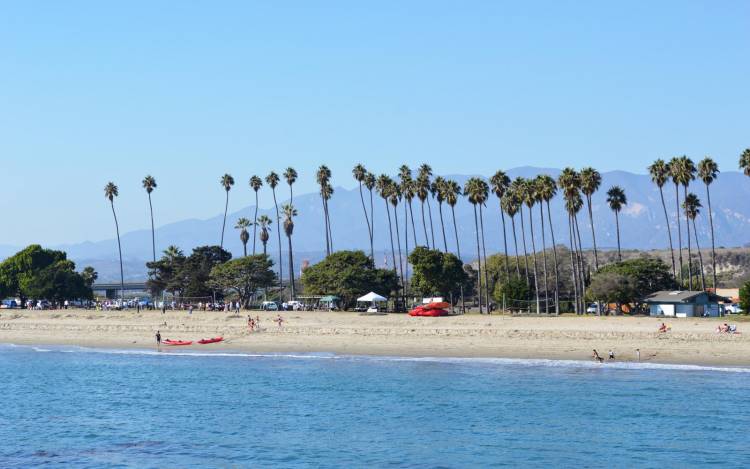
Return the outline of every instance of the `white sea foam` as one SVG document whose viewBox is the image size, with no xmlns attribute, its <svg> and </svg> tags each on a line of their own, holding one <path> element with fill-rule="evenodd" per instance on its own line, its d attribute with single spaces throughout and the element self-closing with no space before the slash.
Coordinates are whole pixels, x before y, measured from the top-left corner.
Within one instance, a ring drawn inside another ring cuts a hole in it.
<svg viewBox="0 0 750 469">
<path fill-rule="evenodd" d="M 36 352 L 87 353 L 124 355 L 160 356 L 190 358 L 205 357 L 224 358 L 285 359 L 366 361 L 385 362 L 414 362 L 455 364 L 562 368 L 579 369 L 655 370 L 750 373 L 750 368 L 743 367 L 717 366 L 639 362 L 611 362 L 599 363 L 592 361 L 525 358 L 431 357 L 382 356 L 368 355 L 339 355 L 331 353 L 261 353 L 239 352 L 206 352 L 162 350 L 93 348 L 74 346 L 52 346 L 46 348 L 13 344 L 1 344 L 2 347 L 19 347 L 28 348 Z"/>
</svg>

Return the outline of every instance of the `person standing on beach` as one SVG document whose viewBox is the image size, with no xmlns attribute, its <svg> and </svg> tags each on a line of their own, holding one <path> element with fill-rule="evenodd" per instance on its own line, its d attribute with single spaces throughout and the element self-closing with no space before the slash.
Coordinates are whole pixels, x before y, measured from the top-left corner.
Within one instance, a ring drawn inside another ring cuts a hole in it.
<svg viewBox="0 0 750 469">
<path fill-rule="evenodd" d="M 157 346 L 157 348 L 159 348 L 161 343 L 161 335 L 159 330 L 158 329 L 155 335 Z"/>
<path fill-rule="evenodd" d="M 608 353 L 608 357 L 611 361 L 615 360 L 615 355 L 612 349 L 610 349 Z"/>
<path fill-rule="evenodd" d="M 636 359 L 639 363 L 640 361 L 640 350 L 637 348 L 635 351 L 636 357 Z"/>
</svg>

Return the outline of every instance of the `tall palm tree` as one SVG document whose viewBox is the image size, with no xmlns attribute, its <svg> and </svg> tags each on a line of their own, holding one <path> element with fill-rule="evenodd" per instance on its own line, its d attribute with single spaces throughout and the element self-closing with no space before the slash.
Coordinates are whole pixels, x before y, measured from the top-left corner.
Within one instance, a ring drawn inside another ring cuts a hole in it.
<svg viewBox="0 0 750 469">
<path fill-rule="evenodd" d="M 704 183 L 706 187 L 706 194 L 707 198 L 711 240 L 712 284 L 714 290 L 717 286 L 716 266 L 715 253 L 715 238 L 712 211 L 710 192 L 710 184 L 718 178 L 719 171 L 718 164 L 709 157 L 706 157 L 698 163 L 698 176 Z M 693 217 L 693 224 L 695 229 L 695 220 Z M 701 267 L 701 272 L 703 276 L 703 267 Z M 697 232 L 696 234 L 696 246 L 697 244 Z"/>
<path fill-rule="evenodd" d="M 609 205 L 611 210 L 615 213 L 617 238 L 618 252 L 618 261 L 622 262 L 621 252 L 619 218 L 619 213 L 623 206 L 627 204 L 627 199 L 624 190 L 619 186 L 612 186 L 607 192 L 607 202 Z"/>
<path fill-rule="evenodd" d="M 663 187 L 669 178 L 670 172 L 670 168 L 668 163 L 661 159 L 656 159 L 653 164 L 648 167 L 652 182 L 656 184 L 659 190 L 662 205 L 666 224 L 671 257 L 673 272 L 673 276 L 677 279 L 675 258 L 671 235 L 670 221 L 668 215 L 663 192 Z"/>
<path fill-rule="evenodd" d="M 579 258 L 579 248 L 575 232 L 575 218 L 577 213 L 583 205 L 583 202 L 580 193 L 577 189 L 566 189 L 564 192 L 565 206 L 568 216 L 571 269 L 572 282 L 575 305 L 574 311 L 578 314 L 583 311 L 582 305 L 582 301 L 584 290 L 584 284 L 581 265 Z"/>
<path fill-rule="evenodd" d="M 425 177 L 421 173 L 414 182 L 414 188 L 416 196 L 420 200 L 421 214 L 422 221 L 425 239 L 425 245 L 429 248 L 431 247 L 430 242 L 430 238 L 427 231 L 425 213 L 425 202 L 427 201 L 430 194 L 430 184 L 429 177 Z M 433 241 L 433 247 L 434 245 L 434 239 Z"/>
<path fill-rule="evenodd" d="M 226 173 L 220 180 L 220 182 L 225 191 L 226 195 L 225 209 L 223 222 L 222 229 L 220 247 L 223 248 L 223 244 L 227 213 L 228 207 L 229 193 L 231 189 L 235 182 L 232 176 Z"/>
<path fill-rule="evenodd" d="M 422 164 L 419 169 L 418 181 L 420 181 L 420 187 L 426 190 L 427 195 L 435 195 L 434 191 L 431 189 L 432 187 L 430 180 L 433 174 L 432 169 L 428 164 Z M 432 248 L 435 248 L 434 228 L 429 199 L 428 197 L 420 192 L 418 195 L 422 204 L 422 210 L 423 226 L 424 224 L 424 209 L 425 199 L 427 203 L 428 214 L 430 225 L 430 231 L 432 244 Z M 430 245 L 428 241 L 428 248 Z"/>
<path fill-rule="evenodd" d="M 323 199 L 325 207 L 326 222 L 327 228 L 329 248 L 329 252 L 333 252 L 332 230 L 331 226 L 330 215 L 329 202 L 334 192 L 333 186 L 327 183 L 321 188 L 321 195 Z"/>
<path fill-rule="evenodd" d="M 546 206 L 553 251 L 554 274 L 555 282 L 555 310 L 556 314 L 559 314 L 559 273 L 558 262 L 554 232 L 551 216 L 550 202 L 556 194 L 557 190 L 557 186 L 554 179 L 548 175 L 540 175 L 537 179 L 537 191 L 539 196 Z"/>
<path fill-rule="evenodd" d="M 705 291 L 705 281 L 703 261 L 698 238 L 695 220 L 700 211 L 702 204 L 696 195 L 692 193 L 688 193 L 683 204 L 687 219 L 692 223 L 694 236 L 699 257 L 700 267 L 701 288 Z"/>
<path fill-rule="evenodd" d="M 502 199 L 510 185 L 510 179 L 505 172 L 498 170 L 490 179 L 490 184 L 492 192 L 497 196 L 501 218 L 501 225 L 503 241 L 503 245 L 505 258 L 505 263 L 506 278 L 510 279 L 508 256 L 507 241 L 505 219 L 502 207 Z"/>
<path fill-rule="evenodd" d="M 277 173 L 272 171 L 266 176 L 265 181 L 272 190 L 273 197 L 276 216 L 276 223 L 279 228 L 281 225 L 281 219 L 275 190 L 279 183 L 280 179 Z M 278 262 L 279 270 L 279 280 L 280 288 L 283 288 L 283 278 L 281 234 L 281 229 L 277 229 L 277 233 L 279 256 Z"/>
<path fill-rule="evenodd" d="M 746 176 L 750 177 L 750 148 L 746 148 L 740 156 L 739 161 L 739 169 L 743 170 L 743 172 Z"/>
<path fill-rule="evenodd" d="M 540 305 L 539 288 L 537 262 L 533 221 L 533 207 L 538 199 L 536 192 L 536 188 L 534 180 L 527 179 L 524 182 L 523 201 L 528 209 L 530 232 L 532 245 L 533 267 L 534 286 L 536 302 L 536 313 L 540 315 Z"/>
<path fill-rule="evenodd" d="M 398 259 L 400 274 L 402 281 L 402 290 L 405 300 L 406 290 L 406 279 L 404 276 L 404 270 L 400 239 L 397 209 L 398 204 L 401 198 L 400 187 L 397 183 L 391 180 L 387 190 L 389 201 L 393 207 L 396 232 L 396 236 L 398 251 Z M 407 263 L 407 270 L 408 268 L 408 260 Z"/>
<path fill-rule="evenodd" d="M 585 196 L 586 200 L 591 230 L 594 254 L 595 266 L 595 270 L 598 270 L 598 256 L 593 218 L 592 203 L 592 196 L 600 187 L 602 178 L 600 173 L 592 167 L 585 167 L 580 172 L 581 190 Z"/>
<path fill-rule="evenodd" d="M 331 245 L 329 224 L 328 209 L 327 201 L 332 193 L 332 190 L 329 185 L 331 173 L 330 169 L 325 165 L 321 165 L 316 172 L 316 180 L 320 187 L 320 193 L 323 207 L 326 248 L 326 254 L 331 255 Z"/>
<path fill-rule="evenodd" d="M 290 190 L 290 200 L 289 205 L 293 204 L 293 185 L 296 181 L 298 177 L 297 171 L 293 167 L 288 167 L 283 173 L 282 175 L 286 180 Z"/>
<path fill-rule="evenodd" d="M 364 166 L 361 164 L 357 164 L 352 171 L 353 176 L 358 183 L 359 193 L 367 227 L 371 250 L 370 257 L 374 263 L 374 252 L 372 231 L 370 225 L 370 218 L 368 215 L 363 193 L 362 189 L 363 183 L 368 173 Z"/>
<path fill-rule="evenodd" d="M 374 217 L 374 212 L 373 191 L 376 185 L 376 178 L 372 173 L 368 172 L 365 174 L 364 183 L 365 187 L 368 189 L 370 202 L 370 234 L 369 232 L 371 243 L 371 255 L 373 258 L 373 264 L 374 262 L 374 226 L 375 222 Z"/>
<path fill-rule="evenodd" d="M 255 194 L 255 210 L 253 222 L 254 231 L 253 234 L 253 256 L 256 252 L 256 242 L 255 240 L 257 232 L 258 210 L 258 190 L 262 187 L 263 183 L 260 177 L 253 175 L 249 181 L 249 185 Z"/>
<path fill-rule="evenodd" d="M 543 206 L 544 198 L 543 196 L 546 189 L 544 179 L 542 175 L 539 175 L 533 180 L 535 201 L 539 206 L 540 221 L 541 225 L 542 242 L 543 276 L 545 295 L 545 313 L 549 315 L 549 290 L 548 275 L 546 251 L 546 243 Z"/>
<path fill-rule="evenodd" d="M 446 193 L 446 181 L 442 176 L 436 177 L 431 186 L 431 192 L 435 193 L 435 197 L 438 204 L 439 212 L 439 216 L 441 228 L 442 235 L 444 243 L 444 252 L 448 252 L 446 232 L 445 231 L 444 221 L 442 209 L 442 205 L 445 201 Z"/>
<path fill-rule="evenodd" d="M 412 208 L 412 201 L 415 195 L 414 181 L 413 181 L 411 169 L 406 165 L 402 165 L 399 169 L 400 189 L 401 195 L 406 202 L 405 209 L 405 213 L 408 206 L 409 215 L 411 218 L 411 223 L 414 244 L 415 248 L 418 244 L 416 236 L 416 232 Z M 405 226 L 405 232 L 408 232 L 408 226 Z M 408 217 L 405 223 L 408 225 Z"/>
<path fill-rule="evenodd" d="M 240 238 L 243 245 L 243 250 L 245 258 L 247 255 L 247 244 L 249 240 L 249 233 L 247 229 L 249 226 L 255 224 L 248 219 L 243 217 L 238 219 L 236 223 L 235 228 L 240 230 Z"/>
<path fill-rule="evenodd" d="M 679 274 L 680 288 L 684 288 L 683 258 L 682 253 L 682 236 L 681 238 L 682 229 L 680 219 L 679 187 L 680 181 L 680 172 L 681 162 L 679 157 L 673 157 L 668 164 L 669 173 L 675 188 L 676 217 L 677 221 L 678 246 Z"/>
<path fill-rule="evenodd" d="M 387 175 L 381 174 L 376 181 L 376 187 L 379 194 L 384 201 L 387 214 L 390 238 L 391 250 L 393 261 L 393 269 L 396 274 L 398 274 L 396 263 L 395 249 L 393 237 L 393 231 L 388 200 L 389 199 L 392 180 Z"/>
<path fill-rule="evenodd" d="M 115 222 L 118 246 L 119 260 L 121 276 L 121 300 L 124 296 L 124 274 L 122 256 L 121 243 L 119 231 L 119 226 L 114 205 L 114 198 L 119 195 L 118 187 L 112 182 L 108 182 L 104 189 L 105 196 L 110 202 L 114 220 Z"/>
<path fill-rule="evenodd" d="M 152 245 L 153 261 L 156 262 L 155 237 L 154 221 L 151 194 L 157 186 L 155 178 L 148 174 L 142 181 L 142 187 L 146 190 L 148 197 L 150 212 L 151 225 L 152 235 Z"/>
<path fill-rule="evenodd" d="M 266 215 L 261 215 L 258 219 L 257 224 L 260 228 L 260 234 L 259 236 L 263 246 L 263 254 L 266 255 L 267 253 L 267 243 L 270 237 L 269 233 L 270 229 L 270 225 L 272 224 L 272 220 Z"/>
<path fill-rule="evenodd" d="M 521 234 L 524 259 L 526 283 L 530 285 L 529 274 L 530 270 L 529 268 L 528 257 L 525 234 L 525 225 L 523 213 L 523 203 L 526 198 L 526 193 L 527 188 L 525 179 L 521 177 L 516 177 L 511 184 L 513 193 L 519 198 L 518 211 L 521 223 Z"/>
<path fill-rule="evenodd" d="M 677 167 L 676 175 L 679 183 L 683 186 L 684 194 L 683 201 L 687 196 L 687 192 L 690 182 L 695 179 L 696 168 L 693 161 L 684 155 L 678 159 L 679 163 Z M 686 215 L 686 227 L 688 246 L 688 286 L 689 290 L 692 290 L 692 264 L 691 251 L 690 228 L 690 224 Z"/>
<path fill-rule="evenodd" d="M 484 233 L 483 216 L 483 208 L 486 204 L 489 194 L 489 186 L 483 179 L 479 179 L 478 190 L 474 197 L 477 202 L 479 209 L 480 230 L 481 236 L 483 261 L 485 266 L 484 273 L 485 298 L 487 313 L 491 314 L 490 296 L 487 264 L 486 245 Z"/>
<path fill-rule="evenodd" d="M 455 238 L 456 241 L 457 255 L 463 266 L 463 261 L 461 256 L 460 245 L 455 214 L 455 206 L 457 203 L 458 199 L 462 194 L 461 186 L 454 180 L 446 180 L 444 188 L 445 201 L 450 206 Z M 462 313 L 465 312 L 465 301 L 463 287 L 463 283 L 460 287 L 461 305 Z"/>
<path fill-rule="evenodd" d="M 289 263 L 290 295 L 290 300 L 294 300 L 296 298 L 294 277 L 293 258 L 292 238 L 294 227 L 294 223 L 293 219 L 298 213 L 296 209 L 290 204 L 286 204 L 282 206 L 282 211 L 285 217 L 283 227 L 288 240 L 289 258 Z"/>
<path fill-rule="evenodd" d="M 473 207 L 474 214 L 477 254 L 478 269 L 477 274 L 477 291 L 479 303 L 479 311 L 481 315 L 483 313 L 482 304 L 482 295 L 483 291 L 482 284 L 482 263 L 480 235 L 480 229 L 477 209 L 477 205 L 482 203 L 482 190 L 481 183 L 485 181 L 475 177 L 469 179 L 465 185 L 464 192 Z"/>
<path fill-rule="evenodd" d="M 513 237 L 516 269 L 517 278 L 520 280 L 521 277 L 520 272 L 520 265 L 519 252 L 516 233 L 515 217 L 519 210 L 521 203 L 519 195 L 516 192 L 517 188 L 514 186 L 510 186 L 501 199 L 501 209 L 511 218 L 511 229 Z"/>
</svg>

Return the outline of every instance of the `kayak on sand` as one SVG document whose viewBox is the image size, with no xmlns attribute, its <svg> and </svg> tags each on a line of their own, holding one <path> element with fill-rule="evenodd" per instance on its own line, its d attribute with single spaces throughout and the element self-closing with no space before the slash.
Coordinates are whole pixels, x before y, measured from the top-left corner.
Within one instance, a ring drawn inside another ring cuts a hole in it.
<svg viewBox="0 0 750 469">
<path fill-rule="evenodd" d="M 198 341 L 199 344 L 206 344 L 215 343 L 223 341 L 223 337 L 216 337 L 212 338 L 205 338 Z"/>
<path fill-rule="evenodd" d="M 194 342 L 190 341 L 176 340 L 167 339 L 162 342 L 166 345 L 175 346 L 179 346 L 190 345 Z"/>
</svg>

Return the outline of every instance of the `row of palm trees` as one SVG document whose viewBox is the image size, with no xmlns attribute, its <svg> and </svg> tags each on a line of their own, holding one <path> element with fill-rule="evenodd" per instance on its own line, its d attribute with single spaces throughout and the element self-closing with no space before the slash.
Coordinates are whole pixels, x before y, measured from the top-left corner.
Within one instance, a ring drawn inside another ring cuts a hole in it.
<svg viewBox="0 0 750 469">
<path fill-rule="evenodd" d="M 530 179 L 518 177 L 512 180 L 502 171 L 498 171 L 487 181 L 478 177 L 471 177 L 463 187 L 456 181 L 433 175 L 431 166 L 422 164 L 415 175 L 407 165 L 400 166 L 396 179 L 384 174 L 376 176 L 359 163 L 351 172 L 357 182 L 370 244 L 370 255 L 374 260 L 374 193 L 383 198 L 388 221 L 393 269 L 402 277 L 405 295 L 408 287 L 409 265 L 402 253 L 401 230 L 397 209 L 403 203 L 403 238 L 405 251 L 409 252 L 409 230 L 413 247 L 418 245 L 416 225 L 412 203 L 415 197 L 420 201 L 420 216 L 425 246 L 437 249 L 431 202 L 437 201 L 439 221 L 438 241 L 442 237 L 442 250 L 450 252 L 442 204 L 450 206 L 456 254 L 461 258 L 460 242 L 454 208 L 462 196 L 466 197 L 474 212 L 477 265 L 477 295 L 480 312 L 489 309 L 490 297 L 484 225 L 484 213 L 491 192 L 497 197 L 505 257 L 509 260 L 506 215 L 509 219 L 515 255 L 515 275 L 534 287 L 536 312 L 542 311 L 540 292 L 544 292 L 544 310 L 549 313 L 551 303 L 559 313 L 560 268 L 549 202 L 561 191 L 568 220 L 568 232 L 573 306 L 576 311 L 583 311 L 585 289 L 591 274 L 581 241 L 578 213 L 586 206 L 592 241 L 594 272 L 600 268 L 593 213 L 592 196 L 601 187 L 601 174 L 591 166 L 581 169 L 565 168 L 556 180 L 546 173 Z M 688 192 L 690 183 L 698 177 L 705 186 L 711 238 L 712 285 L 716 286 L 715 242 L 710 193 L 710 186 L 719 174 L 718 165 L 708 156 L 695 165 L 686 155 L 666 161 L 659 159 L 648 167 L 652 180 L 658 187 L 665 217 L 673 271 L 681 284 L 685 286 L 681 211 L 684 216 L 687 245 L 687 287 L 692 290 L 694 273 L 699 279 L 701 288 L 706 287 L 703 261 L 695 221 L 703 205 L 695 193 Z M 292 298 L 295 294 L 292 238 L 297 211 L 293 205 L 293 186 L 298 177 L 297 171 L 289 166 L 282 174 L 289 187 L 289 203 L 279 207 L 276 190 L 282 178 L 273 171 L 265 177 L 265 183 L 272 189 L 277 226 L 282 226 L 287 239 L 289 279 Z M 263 179 L 254 174 L 248 182 L 256 197 L 253 220 L 243 217 L 236 222 L 245 255 L 250 236 L 248 229 L 253 226 L 252 254 L 256 254 L 256 235 L 259 227 L 261 243 L 266 254 L 273 219 L 265 215 L 258 217 L 258 193 L 263 185 Z M 326 254 L 333 252 L 333 243 L 329 202 L 333 194 L 330 169 L 324 165 L 315 172 L 323 207 Z M 619 213 L 627 203 L 625 192 L 619 185 L 608 188 L 606 200 L 615 217 L 618 261 L 621 257 Z M 674 184 L 678 251 L 676 256 L 663 187 L 670 181 Z M 110 201 L 117 234 L 122 287 L 124 283 L 119 226 L 114 204 L 119 188 L 110 181 L 105 188 L 105 196 Z M 155 228 L 151 196 L 158 184 L 150 174 L 141 181 L 148 197 L 151 221 L 153 259 L 156 259 Z M 230 192 L 236 181 L 229 173 L 219 179 L 226 195 L 220 243 L 223 248 Z M 740 155 L 739 167 L 750 177 L 750 148 Z M 279 279 L 283 279 L 281 230 L 277 230 Z M 691 227 L 698 254 L 698 272 L 693 270 Z M 537 206 L 541 249 L 537 248 L 534 210 Z M 547 233 L 551 239 L 552 269 L 548 262 Z M 520 224 L 522 249 L 519 249 L 516 225 L 517 217 Z M 505 261 L 505 276 L 511 278 L 511 264 Z M 526 232 L 530 234 L 531 252 L 529 256 Z M 366 203 L 364 190 L 370 194 Z M 524 268 L 521 274 L 521 251 Z M 679 188 L 683 188 L 681 201 Z"/>
</svg>

